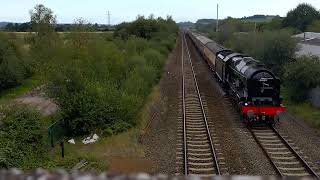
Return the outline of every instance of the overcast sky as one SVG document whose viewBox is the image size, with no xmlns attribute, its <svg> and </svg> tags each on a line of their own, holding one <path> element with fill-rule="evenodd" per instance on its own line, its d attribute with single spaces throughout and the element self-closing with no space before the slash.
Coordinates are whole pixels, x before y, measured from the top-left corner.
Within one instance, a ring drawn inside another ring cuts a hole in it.
<svg viewBox="0 0 320 180">
<path fill-rule="evenodd" d="M 320 9 L 320 0 L 155 0 L 157 1 L 149 0 L 1 0 L 0 11 L 0 21 L 21 22 L 29 21 L 29 10 L 33 8 L 36 4 L 43 4 L 52 9 L 57 16 L 58 23 L 70 23 L 74 21 L 74 19 L 81 17 L 92 23 L 107 23 L 107 11 L 109 10 L 111 14 L 111 23 L 116 24 L 123 21 L 133 21 L 139 14 L 147 16 L 151 14 L 158 16 L 166 17 L 168 15 L 172 15 L 177 22 L 184 21 L 195 21 L 201 18 L 216 18 L 216 4 L 219 3 L 220 9 L 219 16 L 223 18 L 228 16 L 237 17 L 250 16 L 256 14 L 278 15 L 285 16 L 288 11 L 303 2 L 310 3 L 318 9 Z"/>
</svg>

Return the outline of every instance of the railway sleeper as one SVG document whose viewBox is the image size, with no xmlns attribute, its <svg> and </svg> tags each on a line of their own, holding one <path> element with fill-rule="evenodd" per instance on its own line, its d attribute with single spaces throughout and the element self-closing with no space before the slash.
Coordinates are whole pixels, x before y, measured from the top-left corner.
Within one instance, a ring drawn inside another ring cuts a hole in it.
<svg viewBox="0 0 320 180">
<path fill-rule="evenodd" d="M 194 147 L 203 148 L 211 147 L 210 146 L 209 144 L 193 144 L 190 143 L 186 146 L 190 147 Z"/>
<path fill-rule="evenodd" d="M 213 161 L 212 157 L 202 158 L 192 157 L 188 157 L 189 162 L 193 161 L 194 162 L 204 162 Z"/>
<path fill-rule="evenodd" d="M 294 155 L 292 153 L 287 151 L 285 152 L 281 152 L 277 151 L 279 152 L 276 152 L 272 151 L 274 152 L 267 151 L 269 154 L 277 156 L 278 155 L 286 156 L 289 155 Z"/>
<path fill-rule="evenodd" d="M 188 152 L 188 155 L 191 156 L 207 156 L 211 157 L 212 155 L 212 153 L 208 151 L 206 152 Z"/>
<path fill-rule="evenodd" d="M 198 141 L 189 140 L 188 143 L 195 144 L 207 144 L 208 142 L 208 140 L 196 140 Z"/>
<path fill-rule="evenodd" d="M 191 176 L 195 176 L 203 178 L 207 178 L 210 177 L 217 175 L 215 174 L 188 174 Z"/>
<path fill-rule="evenodd" d="M 211 154 L 211 149 L 209 148 L 196 149 L 192 148 L 188 148 L 188 152 L 195 152 L 193 153 L 198 152 L 203 152 L 201 153 L 206 152 L 210 152 Z"/>
<path fill-rule="evenodd" d="M 285 176 L 296 176 L 297 178 L 297 176 L 301 177 L 306 176 L 310 176 L 310 174 L 305 172 L 303 173 L 281 173 Z"/>
<path fill-rule="evenodd" d="M 211 167 L 209 168 L 189 168 L 189 170 L 191 173 L 200 174 L 209 174 L 211 172 L 215 171 L 215 168 Z"/>
</svg>

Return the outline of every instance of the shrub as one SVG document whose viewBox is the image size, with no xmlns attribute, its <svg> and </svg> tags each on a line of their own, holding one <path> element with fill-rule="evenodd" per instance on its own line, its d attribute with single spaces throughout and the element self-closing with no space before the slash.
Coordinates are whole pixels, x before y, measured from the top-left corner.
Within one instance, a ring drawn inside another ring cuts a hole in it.
<svg viewBox="0 0 320 180">
<path fill-rule="evenodd" d="M 285 69 L 284 80 L 286 86 L 288 90 L 289 96 L 290 99 L 296 102 L 302 102 L 307 100 L 308 98 L 308 94 L 310 90 L 319 86 L 320 82 L 320 62 L 319 58 L 314 58 L 316 57 L 311 58 L 304 56 L 305 57 L 298 58 L 298 60 L 294 62 L 287 65 Z"/>
<path fill-rule="evenodd" d="M 32 50 L 34 57 L 43 59 L 44 55 L 49 56 L 41 68 L 47 77 L 49 94 L 55 99 L 60 106 L 63 118 L 69 122 L 68 126 L 70 134 L 81 135 L 91 133 L 97 131 L 103 132 L 107 135 L 121 132 L 133 126 L 137 123 L 136 117 L 152 87 L 160 78 L 166 55 L 173 49 L 177 31 L 176 24 L 169 17 L 165 20 L 161 18 L 155 19 L 152 16 L 147 19 L 141 17 L 131 23 L 125 23 L 118 26 L 114 34 L 115 38 L 113 39 L 104 35 L 90 35 L 79 21 L 74 31 L 64 38 L 53 39 L 58 45 L 49 45 L 37 51 Z M 38 45 L 41 42 L 39 38 L 34 38 L 34 45 Z"/>
<path fill-rule="evenodd" d="M 23 53 L 20 46 L 18 44 L 11 41 L 9 39 L 6 35 L 2 34 L 0 34 L 0 91 L 4 90 L 5 89 L 11 88 L 21 84 L 23 80 L 31 75 L 31 67 L 29 63 Z"/>
<path fill-rule="evenodd" d="M 307 31 L 312 32 L 320 32 L 320 20 L 317 20 L 315 21 L 310 25 L 307 27 Z"/>
<path fill-rule="evenodd" d="M 41 120 L 39 114 L 25 107 L 16 106 L 18 107 L 6 107 L 1 109 L 2 115 L 0 133 L 0 168 L 8 168 L 13 167 L 26 169 L 30 169 L 42 166 L 40 165 L 45 161 L 46 157 L 45 155 L 46 151 L 45 138 L 43 135 Z"/>
<path fill-rule="evenodd" d="M 226 45 L 232 49 L 246 54 L 255 58 L 256 59 L 261 61 L 267 65 L 275 73 L 279 76 L 282 76 L 284 69 L 284 65 L 292 61 L 295 56 L 295 53 L 297 49 L 297 42 L 291 38 L 291 32 L 284 30 L 281 31 L 268 31 L 256 33 L 243 34 L 239 34 L 233 37 L 235 38 L 227 41 Z"/>
</svg>

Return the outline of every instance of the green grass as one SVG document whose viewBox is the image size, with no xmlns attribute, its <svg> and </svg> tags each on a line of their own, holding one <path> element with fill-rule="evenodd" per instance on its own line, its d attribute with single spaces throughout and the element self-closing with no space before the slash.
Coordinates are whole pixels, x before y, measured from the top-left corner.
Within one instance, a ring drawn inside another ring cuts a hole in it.
<svg viewBox="0 0 320 180">
<path fill-rule="evenodd" d="M 25 93 L 29 91 L 37 86 L 39 86 L 41 82 L 40 81 L 38 78 L 35 77 L 25 80 L 24 81 L 21 85 L 16 87 L 5 90 L 1 92 L 0 93 L 0 104 L 6 102 L 24 94 Z"/>
<path fill-rule="evenodd" d="M 312 106 L 310 102 L 298 103 L 293 102 L 289 100 L 286 90 L 283 87 L 283 93 L 282 93 L 284 96 L 284 103 L 287 108 L 288 112 L 289 112 L 302 119 L 313 126 L 320 128 L 320 109 Z"/>
</svg>

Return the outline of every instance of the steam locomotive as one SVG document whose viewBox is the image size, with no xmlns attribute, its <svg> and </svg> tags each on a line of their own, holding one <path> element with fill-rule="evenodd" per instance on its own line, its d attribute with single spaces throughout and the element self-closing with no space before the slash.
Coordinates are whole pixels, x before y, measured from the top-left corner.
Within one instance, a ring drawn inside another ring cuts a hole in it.
<svg viewBox="0 0 320 180">
<path fill-rule="evenodd" d="M 212 40 L 202 35 L 187 31 L 186 35 L 190 38 L 197 49 L 206 61 L 212 71 L 226 93 L 235 99 L 239 107 L 241 114 L 240 116 L 244 123 L 251 125 L 258 122 L 262 122 L 273 126 L 279 119 L 280 113 L 284 112 L 285 108 L 282 104 L 282 99 L 280 96 L 280 79 L 277 77 L 260 62 L 250 57 L 225 48 Z"/>
</svg>

